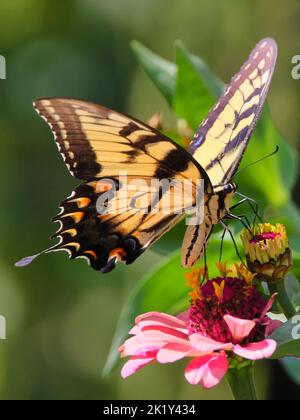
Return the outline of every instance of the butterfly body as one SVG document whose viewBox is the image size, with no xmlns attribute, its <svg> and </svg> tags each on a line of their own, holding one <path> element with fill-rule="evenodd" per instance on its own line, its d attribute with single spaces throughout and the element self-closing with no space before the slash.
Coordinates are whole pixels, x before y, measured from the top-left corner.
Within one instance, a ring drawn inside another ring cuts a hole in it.
<svg viewBox="0 0 300 420">
<path fill-rule="evenodd" d="M 257 45 L 244 65 L 232 80 L 215 106 L 201 124 L 187 151 L 158 131 L 140 121 L 98 105 L 83 101 L 65 98 L 45 98 L 37 100 L 34 105 L 38 113 L 50 126 L 59 150 L 71 174 L 83 181 L 61 205 L 61 213 L 53 220 L 61 224 L 54 236 L 60 240 L 57 244 L 43 252 L 67 251 L 71 258 L 85 258 L 94 269 L 104 272 L 111 271 L 119 260 L 129 265 L 143 252 L 184 217 L 192 209 L 197 210 L 192 223 L 187 228 L 182 247 L 182 264 L 186 267 L 193 265 L 203 254 L 214 225 L 227 216 L 236 188 L 232 181 L 243 155 L 262 108 L 274 69 L 277 49 L 274 40 L 264 39 Z M 28 265 L 37 255 L 20 260 L 19 265 Z M 183 196 L 177 192 L 188 184 L 189 194 Z M 198 199 L 199 182 L 202 188 L 201 213 Z"/>
</svg>

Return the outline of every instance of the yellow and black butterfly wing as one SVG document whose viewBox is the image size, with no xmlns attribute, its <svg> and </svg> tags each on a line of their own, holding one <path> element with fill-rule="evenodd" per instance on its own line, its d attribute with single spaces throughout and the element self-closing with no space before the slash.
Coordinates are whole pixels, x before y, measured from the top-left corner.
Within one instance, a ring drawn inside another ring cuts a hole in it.
<svg viewBox="0 0 300 420">
<path fill-rule="evenodd" d="M 204 253 L 210 236 L 212 232 L 213 226 L 211 220 L 208 216 L 202 221 L 197 224 L 188 226 L 186 230 L 183 242 L 182 249 L 181 263 L 183 267 L 187 268 L 192 266 L 200 259 L 201 259 Z"/>
<path fill-rule="evenodd" d="M 221 187 L 231 182 L 233 177 L 237 170 L 262 109 L 272 77 L 275 65 L 277 53 L 277 47 L 275 41 L 271 39 L 263 39 L 256 46 L 240 70 L 232 79 L 219 100 L 199 127 L 189 148 L 190 152 L 205 170 L 209 177 L 213 187 Z M 182 255 L 182 264 L 186 267 L 193 265 L 203 255 L 213 228 L 219 216 L 226 211 L 223 198 L 220 200 L 218 196 L 211 196 L 206 202 L 204 219 L 199 225 L 191 226 L 187 228 L 183 244 Z"/>
<path fill-rule="evenodd" d="M 71 174 L 79 179 L 86 180 L 101 177 L 110 177 L 119 176 L 119 171 L 126 170 L 128 176 L 146 176 L 158 178 L 185 178 L 193 180 L 198 176 L 199 168 L 195 164 L 188 153 L 178 145 L 156 130 L 139 121 L 99 105 L 78 100 L 65 98 L 48 98 L 35 101 L 34 106 L 38 113 L 49 125 L 52 131 L 59 150 Z"/>
<path fill-rule="evenodd" d="M 103 272 L 111 271 L 119 260 L 128 264 L 132 263 L 135 259 L 183 217 L 183 206 L 178 196 L 176 205 L 176 194 L 171 193 L 162 195 L 160 191 L 151 186 L 151 178 L 143 178 L 143 186 L 136 180 L 129 180 L 130 190 L 128 191 L 127 184 L 123 184 L 121 179 L 107 178 L 101 178 L 95 181 L 87 181 L 76 188 L 70 197 L 61 203 L 61 212 L 54 220 L 60 222 L 60 228 L 54 236 L 60 239 L 59 243 L 50 249 L 50 251 L 66 250 L 72 258 L 85 257 L 92 267 Z M 170 212 L 163 208 L 165 199 L 166 206 L 171 196 L 172 208 Z M 191 205 L 194 198 L 191 197 Z"/>
<path fill-rule="evenodd" d="M 209 177 L 213 186 L 221 186 L 230 182 L 237 170 L 262 109 L 273 74 L 277 55 L 277 47 L 274 39 L 266 38 L 258 43 L 240 70 L 233 78 L 216 104 L 202 123 L 189 147 L 189 151 L 205 170 Z"/>
<path fill-rule="evenodd" d="M 119 259 L 129 264 L 133 262 L 139 255 L 168 230 L 184 215 L 184 208 L 195 205 L 196 183 L 203 178 L 206 192 L 211 192 L 212 188 L 205 172 L 189 153 L 162 134 L 141 122 L 98 105 L 72 99 L 52 98 L 35 101 L 35 108 L 51 127 L 58 147 L 71 174 L 85 182 L 75 189 L 71 196 L 61 203 L 61 212 L 54 220 L 60 222 L 60 229 L 54 236 L 59 237 L 60 242 L 45 252 L 64 250 L 68 252 L 72 258 L 84 257 L 88 259 L 92 267 L 103 272 L 110 271 Z M 176 182 L 189 181 L 194 185 L 189 204 L 182 202 L 182 197 L 176 193 L 176 189 L 162 192 L 161 188 L 156 188 L 153 192 L 152 179 L 159 180 L 167 179 Z M 113 207 L 113 211 L 101 212 L 98 207 L 99 201 L 104 203 L 108 208 Z M 28 265 L 36 256 L 22 259 L 19 265 Z M 171 208 L 165 209 L 166 199 L 171 204 Z M 120 174 L 128 178 L 125 183 Z M 127 181 L 131 187 L 128 193 Z"/>
</svg>

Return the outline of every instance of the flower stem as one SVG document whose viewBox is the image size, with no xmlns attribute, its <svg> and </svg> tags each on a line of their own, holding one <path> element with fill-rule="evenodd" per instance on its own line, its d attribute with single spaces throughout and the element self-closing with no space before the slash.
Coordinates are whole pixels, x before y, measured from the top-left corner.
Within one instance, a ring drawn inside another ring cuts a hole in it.
<svg viewBox="0 0 300 420">
<path fill-rule="evenodd" d="M 271 293 L 271 294 L 278 293 L 278 301 L 287 319 L 291 319 L 295 314 L 296 316 L 296 311 L 287 294 L 285 286 L 285 281 L 283 280 L 277 283 L 269 283 L 269 289 Z"/>
<path fill-rule="evenodd" d="M 253 364 L 249 365 L 240 368 L 230 369 L 227 375 L 227 380 L 229 384 L 233 394 L 235 400 L 258 400 L 254 382 L 254 371 Z"/>
</svg>

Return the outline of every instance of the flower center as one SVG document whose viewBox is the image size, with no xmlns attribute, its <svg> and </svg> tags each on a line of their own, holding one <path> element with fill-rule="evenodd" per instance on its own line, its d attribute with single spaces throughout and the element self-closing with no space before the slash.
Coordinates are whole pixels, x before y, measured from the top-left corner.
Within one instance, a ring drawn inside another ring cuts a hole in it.
<svg viewBox="0 0 300 420">
<path fill-rule="evenodd" d="M 192 303 L 189 313 L 189 328 L 191 332 L 198 332 L 210 337 L 218 341 L 226 343 L 232 341 L 231 333 L 224 319 L 224 315 L 230 315 L 242 319 L 252 320 L 259 319 L 264 310 L 266 303 L 261 295 L 254 286 L 250 285 L 243 279 L 235 277 L 227 277 L 223 278 L 219 277 L 208 281 L 201 287 L 200 292 L 201 297 Z M 258 341 L 263 338 L 264 327 L 259 327 L 256 331 L 255 337 Z"/>
<path fill-rule="evenodd" d="M 262 242 L 266 245 L 268 240 L 273 240 L 277 237 L 281 236 L 281 234 L 280 233 L 272 232 L 266 232 L 268 233 L 263 233 L 255 235 L 249 242 L 251 244 L 256 244 Z"/>
</svg>

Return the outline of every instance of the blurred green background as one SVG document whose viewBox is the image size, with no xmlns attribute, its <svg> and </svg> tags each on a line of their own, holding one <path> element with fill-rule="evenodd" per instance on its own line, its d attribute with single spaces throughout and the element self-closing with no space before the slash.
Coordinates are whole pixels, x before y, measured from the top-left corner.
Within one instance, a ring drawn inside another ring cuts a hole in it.
<svg viewBox="0 0 300 420">
<path fill-rule="evenodd" d="M 150 250 L 132 266 L 121 266 L 111 274 L 104 276 L 92 271 L 82 259 L 70 263 L 65 253 L 58 253 L 45 256 L 26 269 L 18 269 L 12 264 L 22 256 L 32 254 L 49 246 L 48 238 L 55 228 L 49 219 L 57 213 L 57 205 L 77 183 L 68 173 L 53 141 L 51 131 L 32 109 L 32 100 L 42 96 L 69 96 L 97 102 L 146 120 L 155 112 L 161 110 L 167 118 L 170 114 L 167 104 L 137 64 L 129 45 L 132 39 L 138 40 L 160 55 L 172 61 L 174 40 L 181 39 L 190 51 L 203 57 L 217 75 L 226 82 L 236 72 L 258 40 L 265 36 L 275 37 L 279 47 L 279 57 L 268 100 L 273 118 L 280 131 L 293 144 L 300 148 L 300 82 L 291 78 L 291 57 L 300 53 L 300 5 L 298 0 L 290 0 L 284 6 L 280 0 L 273 1 L 203 0 L 87 0 L 83 1 L 67 0 L 12 0 L 0 2 L 0 53 L 7 59 L 7 80 L 0 80 L 1 103 L 0 122 L 0 188 L 1 192 L 0 221 L 0 313 L 7 319 L 7 341 L 0 340 L 0 399 L 201 399 L 226 399 L 232 397 L 226 383 L 207 393 L 186 383 L 183 376 L 184 363 L 171 366 L 151 366 L 123 382 L 117 369 L 103 379 L 102 373 L 121 309 L 130 292 L 144 272 L 162 257 Z M 271 362 L 257 364 L 257 375 L 261 396 L 267 398 L 270 391 L 268 386 Z M 278 386 L 285 380 L 283 371 L 275 370 Z M 296 188 L 295 199 L 300 202 Z"/>
</svg>

